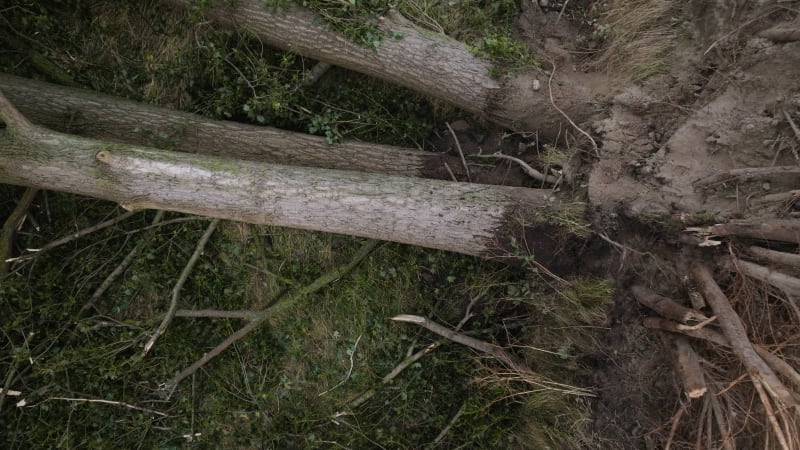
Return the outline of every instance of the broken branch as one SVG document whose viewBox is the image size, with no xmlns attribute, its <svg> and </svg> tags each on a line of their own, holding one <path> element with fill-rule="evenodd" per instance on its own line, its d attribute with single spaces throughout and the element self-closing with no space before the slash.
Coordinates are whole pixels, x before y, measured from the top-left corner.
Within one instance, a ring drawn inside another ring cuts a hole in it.
<svg viewBox="0 0 800 450">
<path fill-rule="evenodd" d="M 688 397 L 692 399 L 702 397 L 707 391 L 707 387 L 704 378 L 704 373 L 700 365 L 700 360 L 698 355 L 693 349 L 686 338 L 680 336 L 675 338 L 674 342 L 676 347 L 678 367 L 684 386 L 685 391 Z"/>
<path fill-rule="evenodd" d="M 766 261 L 791 267 L 800 268 L 800 254 L 795 254 L 777 251 L 755 246 L 750 246 L 748 249 L 753 255 Z"/>
<path fill-rule="evenodd" d="M 492 154 L 482 155 L 484 154 L 473 155 L 474 157 L 485 158 L 499 158 L 514 162 L 520 166 L 527 175 L 535 179 L 546 183 L 555 184 L 559 182 L 560 178 L 550 175 L 543 174 L 529 165 L 521 159 L 508 155 L 506 155 L 498 151 Z"/>
<path fill-rule="evenodd" d="M 685 323 L 692 320 L 701 322 L 707 320 L 708 317 L 696 310 L 681 305 L 669 298 L 660 295 L 640 285 L 631 286 L 631 291 L 639 302 L 662 315 L 663 317 Z"/>
<path fill-rule="evenodd" d="M 35 198 L 39 190 L 34 188 L 27 188 L 22 197 L 11 214 L 4 223 L 0 236 L 0 276 L 5 275 L 8 271 L 10 261 L 13 248 L 13 242 L 17 231 L 23 223 L 27 215 L 27 211 Z"/>
</svg>

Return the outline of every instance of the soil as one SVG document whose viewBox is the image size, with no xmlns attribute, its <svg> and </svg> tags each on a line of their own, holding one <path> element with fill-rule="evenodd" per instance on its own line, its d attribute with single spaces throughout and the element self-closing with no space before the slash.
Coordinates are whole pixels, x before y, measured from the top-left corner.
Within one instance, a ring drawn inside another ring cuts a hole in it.
<svg viewBox="0 0 800 450">
<path fill-rule="evenodd" d="M 568 180 L 587 189 L 595 232 L 615 243 L 582 253 L 582 268 L 602 268 L 619 286 L 600 341 L 599 352 L 589 361 L 596 369 L 592 382 L 597 389 L 592 432 L 600 448 L 662 448 L 670 439 L 675 447 L 694 446 L 697 427 L 683 424 L 670 433 L 673 417 L 686 401 L 675 367 L 672 336 L 642 327 L 642 319 L 650 314 L 627 290 L 634 283 L 643 284 L 663 294 L 687 299 L 685 277 L 690 259 L 706 260 L 712 266 L 723 251 L 698 249 L 681 229 L 703 223 L 720 223 L 731 219 L 764 218 L 798 219 L 800 202 L 758 202 L 765 195 L 800 189 L 797 175 L 702 186 L 701 182 L 737 168 L 799 165 L 797 149 L 800 138 L 789 126 L 787 114 L 800 124 L 800 42 L 774 42 L 759 36 L 760 32 L 774 26 L 795 21 L 797 12 L 768 1 L 695 1 L 686 7 L 682 34 L 668 56 L 668 71 L 638 83 L 620 77 L 613 67 L 597 78 L 618 89 L 594 120 L 580 125 L 599 142 L 601 156 L 595 159 L 589 152 L 577 153 L 583 164 L 573 165 Z M 592 28 L 587 25 L 593 1 L 570 2 L 566 11 L 540 9 L 535 2 L 523 2 L 523 12 L 517 22 L 517 36 L 561 67 L 582 68 L 585 51 L 578 43 L 591 40 Z M 464 153 L 503 151 L 535 164 L 540 156 L 528 136 L 500 140 L 493 132 L 476 131 L 469 123 L 459 123 L 454 127 Z M 481 181 L 517 185 L 531 185 L 517 167 L 503 165 L 504 169 L 480 173 Z M 739 448 L 762 445 L 744 432 L 735 437 Z M 727 270 L 718 279 L 728 292 L 738 289 Z M 439 147 L 454 150 L 453 142 L 446 133 Z M 710 359 L 717 355 L 700 347 L 700 352 Z M 727 362 L 711 361 L 726 367 Z"/>
</svg>

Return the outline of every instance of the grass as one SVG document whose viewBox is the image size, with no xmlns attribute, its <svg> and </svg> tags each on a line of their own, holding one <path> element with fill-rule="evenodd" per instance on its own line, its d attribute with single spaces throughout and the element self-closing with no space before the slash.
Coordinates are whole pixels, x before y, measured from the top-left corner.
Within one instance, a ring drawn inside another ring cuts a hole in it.
<svg viewBox="0 0 800 450">
<path fill-rule="evenodd" d="M 611 2 L 600 12 L 595 25 L 595 34 L 601 43 L 599 54 L 592 62 L 593 67 L 636 81 L 640 81 L 655 75 L 664 73 L 670 63 L 669 55 L 681 33 L 680 28 L 685 21 L 686 6 L 674 1 L 634 0 L 616 0 Z"/>
<path fill-rule="evenodd" d="M 500 366 L 448 341 L 384 386 L 379 381 L 403 359 L 437 339 L 424 331 L 388 320 L 399 313 L 422 315 L 452 327 L 459 322 L 470 299 L 481 296 L 476 314 L 463 329 L 478 338 L 507 345 L 550 378 L 577 385 L 585 382 L 582 359 L 592 349 L 591 339 L 581 334 L 603 309 L 609 294 L 601 282 L 580 280 L 556 287 L 532 272 L 442 252 L 387 243 L 373 253 L 355 271 L 248 336 L 183 383 L 169 402 L 158 397 L 158 385 L 197 359 L 243 324 L 235 319 L 176 319 L 144 360 L 135 358 L 163 313 L 173 285 L 206 225 L 205 221 L 182 222 L 142 232 L 154 215 L 149 211 L 17 266 L 15 275 L 0 281 L 0 312 L 3 316 L 0 374 L 14 367 L 23 374 L 11 387 L 23 392 L 26 407 L 11 407 L 19 398 L 9 399 L 0 413 L 9 448 L 65 447 L 106 448 L 112 440 L 120 448 L 375 448 L 419 448 L 430 444 L 452 421 L 452 428 L 440 439 L 439 447 L 505 448 L 578 441 L 587 412 L 585 405 L 569 397 L 526 392 L 528 387 L 513 380 L 480 381 L 496 373 Z M 349 137 L 390 144 L 426 146 L 437 123 L 457 113 L 403 90 L 337 68 L 311 90 L 297 89 L 311 63 L 295 55 L 267 49 L 246 33 L 222 31 L 148 0 L 122 4 L 70 2 L 57 5 L 19 3 L 7 11 L 8 23 L 80 84 L 103 92 L 218 117 L 319 133 L 333 140 Z M 335 235 L 222 222 L 181 293 L 181 307 L 199 309 L 262 309 L 292 288 L 301 287 L 350 257 L 360 244 L 357 239 Z M 464 1 L 456 8 L 435 1 L 399 2 L 398 7 L 414 22 L 452 35 L 516 64 L 524 58 L 506 32 L 517 3 Z M 23 227 L 17 240 L 20 248 L 34 247 L 120 213 L 119 207 L 102 201 L 49 192 L 40 196 L 31 212 L 42 228 Z M 146 248 L 90 315 L 77 320 L 77 312 L 102 280 L 142 238 Z M 37 76 L 22 53 L 0 53 L 0 68 L 20 75 Z M 0 218 L 7 215 L 22 190 L 0 185 Z M 55 397 L 109 400 L 165 412 L 164 418 L 121 405 L 60 400 Z M 347 403 L 370 388 L 378 393 L 362 405 L 351 409 Z M 577 223 L 581 208 L 569 207 L 556 218 Z"/>
</svg>

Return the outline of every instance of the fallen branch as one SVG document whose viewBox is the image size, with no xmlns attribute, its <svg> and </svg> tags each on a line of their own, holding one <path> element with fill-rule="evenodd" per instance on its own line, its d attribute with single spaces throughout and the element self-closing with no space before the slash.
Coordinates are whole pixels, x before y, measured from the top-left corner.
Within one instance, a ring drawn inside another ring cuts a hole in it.
<svg viewBox="0 0 800 450">
<path fill-rule="evenodd" d="M 26 217 L 29 208 L 39 191 L 38 189 L 32 188 L 27 188 L 15 208 L 5 221 L 0 232 L 0 277 L 8 273 L 9 265 L 8 263 L 12 261 L 11 255 L 13 250 L 13 244 L 16 233 L 23 223 Z"/>
<path fill-rule="evenodd" d="M 336 268 L 329 272 L 319 277 L 310 284 L 298 290 L 279 302 L 259 312 L 257 316 L 191 365 L 176 375 L 165 384 L 162 392 L 168 399 L 182 380 L 196 372 L 200 368 L 213 359 L 230 346 L 260 326 L 270 317 L 293 306 L 306 297 L 322 289 L 352 271 L 381 241 L 367 239 L 348 264 Z"/>
<path fill-rule="evenodd" d="M 777 251 L 755 246 L 750 246 L 748 249 L 752 254 L 759 258 L 769 262 L 796 268 L 800 268 L 800 254 L 796 254 Z"/>
<path fill-rule="evenodd" d="M 695 232 L 717 236 L 734 236 L 766 240 L 770 240 L 800 244 L 800 221 L 796 220 L 784 220 L 774 219 L 766 221 L 748 221 L 744 220 L 731 222 L 723 224 L 718 224 L 706 227 L 695 227 L 687 228 L 686 231 Z"/>
<path fill-rule="evenodd" d="M 754 199 L 750 202 L 757 206 L 773 204 L 784 204 L 789 205 L 800 198 L 800 190 L 792 190 L 788 191 L 765 195 Z"/>
<path fill-rule="evenodd" d="M 702 397 L 707 391 L 707 387 L 704 378 L 704 374 L 703 370 L 700 366 L 700 359 L 687 340 L 683 337 L 675 337 L 674 342 L 676 347 L 678 367 L 684 386 L 685 391 L 688 397 L 693 399 Z"/>
<path fill-rule="evenodd" d="M 800 279 L 764 266 L 735 258 L 733 258 L 733 262 L 737 270 L 743 274 L 773 286 L 783 291 L 789 295 L 790 301 L 794 300 L 790 297 L 800 297 Z"/>
<path fill-rule="evenodd" d="M 722 334 L 714 330 L 707 328 L 693 330 L 683 325 L 662 318 L 648 317 L 643 320 L 643 325 L 647 328 L 677 333 L 703 340 L 726 347 L 730 347 L 730 341 Z M 774 371 L 780 374 L 792 382 L 796 388 L 800 391 L 800 374 L 789 364 L 763 346 L 755 344 L 752 346 L 759 355 Z"/>
<path fill-rule="evenodd" d="M 498 151 L 492 154 L 483 154 L 473 155 L 474 157 L 485 158 L 499 158 L 514 162 L 519 165 L 528 176 L 545 183 L 557 184 L 561 178 L 544 174 L 535 169 L 522 160 L 518 158 L 508 155 L 506 155 Z"/>
<path fill-rule="evenodd" d="M 574 395 L 594 396 L 589 390 L 555 382 L 544 379 L 526 366 L 516 358 L 505 351 L 502 347 L 479 340 L 447 328 L 429 319 L 414 315 L 401 314 L 391 319 L 396 321 L 416 324 L 451 341 L 468 347 L 491 356 L 500 362 L 510 370 L 523 381 L 546 389 Z"/>
<path fill-rule="evenodd" d="M 247 310 L 196 310 L 180 309 L 175 312 L 175 317 L 196 318 L 223 318 L 240 319 L 253 320 L 259 316 L 259 312 Z"/>
<path fill-rule="evenodd" d="M 185 283 L 204 249 L 208 241 L 219 223 L 220 219 L 214 219 L 209 224 L 205 232 L 198 242 L 194 251 L 182 272 L 172 291 L 172 295 L 170 305 L 161 323 L 145 345 L 141 356 L 144 357 L 148 353 L 155 343 L 158 338 L 164 333 L 174 318 L 177 307 L 181 289 Z"/>
<path fill-rule="evenodd" d="M 631 291 L 639 302 L 662 315 L 663 317 L 685 323 L 692 321 L 696 321 L 701 322 L 710 319 L 700 312 L 696 310 L 681 305 L 669 298 L 660 295 L 640 285 L 631 286 Z"/>
<path fill-rule="evenodd" d="M 714 280 L 708 267 L 696 261 L 691 264 L 690 270 L 692 278 L 714 311 L 725 335 L 728 339 L 734 352 L 747 369 L 749 375 L 754 382 L 759 381 L 767 387 L 772 395 L 787 407 L 800 405 L 794 397 L 794 393 L 787 388 L 774 372 L 755 351 L 747 336 L 743 323 L 731 306 L 726 297 Z"/>
</svg>

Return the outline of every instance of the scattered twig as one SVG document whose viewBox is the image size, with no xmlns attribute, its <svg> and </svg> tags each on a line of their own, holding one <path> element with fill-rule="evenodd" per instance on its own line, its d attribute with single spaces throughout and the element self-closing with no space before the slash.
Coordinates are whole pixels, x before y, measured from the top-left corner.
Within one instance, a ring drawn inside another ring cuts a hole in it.
<svg viewBox="0 0 800 450">
<path fill-rule="evenodd" d="M 503 153 L 499 151 L 492 154 L 483 154 L 473 155 L 474 157 L 485 158 L 499 158 L 514 162 L 518 164 L 528 176 L 545 183 L 556 184 L 559 182 L 560 178 L 552 175 L 547 175 L 540 172 L 529 165 L 521 159 L 508 155 L 503 154 Z"/>
<path fill-rule="evenodd" d="M 146 356 L 157 340 L 166 330 L 174 318 L 177 307 L 181 289 L 187 280 L 189 275 L 193 269 L 220 220 L 221 219 L 213 219 L 197 244 L 194 252 L 187 263 L 173 289 L 170 305 L 161 323 L 145 345 L 141 356 Z"/>
<path fill-rule="evenodd" d="M 95 403 L 106 404 L 125 407 L 126 408 L 144 412 L 162 417 L 166 417 L 169 415 L 164 412 L 142 407 L 134 405 L 124 402 L 99 399 L 78 398 L 58 397 L 48 397 L 47 401 L 53 400 L 77 402 L 88 403 Z"/>
<path fill-rule="evenodd" d="M 769 398 L 766 393 L 763 385 L 761 381 L 754 378 L 752 381 L 763 405 L 768 419 L 779 443 L 783 450 L 790 450 L 787 440 L 779 424 Z"/>
<path fill-rule="evenodd" d="M 113 218 L 77 231 L 50 242 L 40 248 L 34 249 L 27 249 L 31 253 L 19 256 L 15 258 L 8 259 L 7 262 L 23 261 L 35 258 L 45 252 L 70 242 L 84 236 L 114 225 L 127 219 L 136 213 L 136 211 L 127 211 Z"/>
<path fill-rule="evenodd" d="M 27 188 L 15 208 L 5 221 L 0 232 L 0 278 L 8 272 L 9 265 L 8 263 L 12 261 L 11 256 L 13 249 L 13 244 L 16 233 L 22 225 L 26 217 L 29 208 L 39 191 L 37 188 Z"/>
<path fill-rule="evenodd" d="M 463 151 L 461 147 L 460 142 L 450 124 L 446 122 L 446 125 L 455 142 L 459 155 L 467 177 L 468 181 L 471 182 L 471 177 L 469 168 L 464 156 Z"/>
<path fill-rule="evenodd" d="M 716 420 L 723 444 L 724 450 L 735 450 L 735 447 L 731 430 L 730 423 L 726 414 L 723 414 L 721 406 L 718 399 L 719 393 L 715 391 L 712 384 L 709 388 L 710 395 L 706 396 L 710 404 L 713 415 Z M 711 428 L 709 426 L 709 433 L 711 432 Z"/>
<path fill-rule="evenodd" d="M 200 368 L 213 359 L 230 346 L 260 326 L 270 317 L 295 305 L 300 300 L 322 289 L 353 270 L 381 241 L 367 240 L 346 265 L 340 266 L 319 277 L 310 284 L 301 288 L 281 301 L 259 312 L 258 316 L 231 335 L 188 367 L 176 375 L 166 383 L 163 390 L 166 397 L 170 397 L 175 389 L 182 380 L 196 372 Z"/>
<path fill-rule="evenodd" d="M 551 72 L 548 79 L 548 86 L 550 103 L 576 130 L 588 138 L 591 143 L 596 157 L 600 157 L 599 147 L 596 142 L 591 135 L 578 126 L 567 114 L 556 105 L 553 97 L 552 88 L 552 80 L 556 70 L 555 64 L 551 62 L 552 67 Z"/>
<path fill-rule="evenodd" d="M 745 366 L 752 380 L 762 382 L 769 390 L 772 395 L 787 407 L 800 404 L 794 397 L 792 393 L 775 374 L 774 372 L 755 351 L 747 336 L 743 323 L 731 306 L 727 298 L 716 283 L 707 267 L 696 261 L 691 264 L 691 276 L 714 311 L 725 335 L 728 339 L 734 352 Z"/>
<path fill-rule="evenodd" d="M 686 406 L 682 404 L 678 411 L 676 412 L 671 421 L 672 423 L 666 442 L 664 446 L 664 450 L 670 450 L 671 448 L 672 442 L 676 433 L 678 425 L 683 415 L 686 411 Z"/>
<path fill-rule="evenodd" d="M 692 321 L 705 321 L 709 318 L 698 311 L 691 309 L 679 304 L 671 299 L 660 295 L 640 285 L 635 285 L 631 287 L 631 291 L 639 302 L 662 315 L 663 317 L 685 323 Z"/>
<path fill-rule="evenodd" d="M 349 354 L 350 366 L 348 371 L 345 377 L 341 381 L 331 388 L 319 394 L 320 397 L 336 389 L 342 385 L 349 380 L 353 370 L 354 366 L 354 356 L 359 343 L 361 339 L 362 335 L 359 335 L 354 344 L 353 350 L 348 352 Z"/>
<path fill-rule="evenodd" d="M 444 165 L 445 168 L 448 173 L 453 181 L 457 182 L 458 180 L 447 162 L 445 162 Z"/>
</svg>

